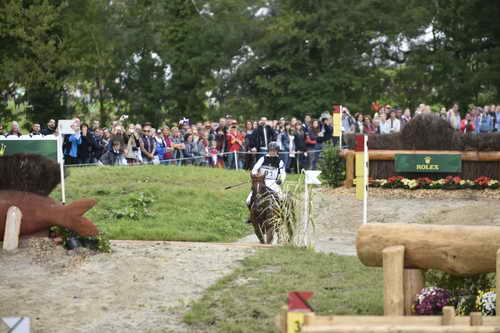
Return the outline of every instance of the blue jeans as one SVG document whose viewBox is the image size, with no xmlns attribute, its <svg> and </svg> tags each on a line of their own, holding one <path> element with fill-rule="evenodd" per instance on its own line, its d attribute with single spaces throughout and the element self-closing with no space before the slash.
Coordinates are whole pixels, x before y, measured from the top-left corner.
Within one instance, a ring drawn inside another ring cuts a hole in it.
<svg viewBox="0 0 500 333">
<path fill-rule="evenodd" d="M 289 169 L 290 159 L 289 152 L 287 151 L 283 151 L 279 153 L 281 160 L 283 161 L 285 170 Z"/>
<path fill-rule="evenodd" d="M 228 168 L 231 169 L 236 169 L 236 164 L 235 153 L 233 152 L 227 155 L 228 161 Z M 238 155 L 238 169 L 243 169 L 243 161 Z"/>
</svg>

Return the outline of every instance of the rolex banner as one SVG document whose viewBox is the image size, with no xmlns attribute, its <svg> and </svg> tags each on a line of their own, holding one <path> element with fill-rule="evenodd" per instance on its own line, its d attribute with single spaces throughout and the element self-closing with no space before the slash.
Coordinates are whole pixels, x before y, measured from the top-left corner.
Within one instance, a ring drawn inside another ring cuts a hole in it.
<svg viewBox="0 0 500 333">
<path fill-rule="evenodd" d="M 462 166 L 461 155 L 457 154 L 395 154 L 395 169 L 397 173 L 460 173 L 462 170 Z"/>
<path fill-rule="evenodd" d="M 14 139 L 10 140 L 9 139 L 5 140 L 0 140 L 0 156 L 6 155 L 21 154 L 36 154 L 43 155 L 49 158 L 58 161 L 58 149 L 57 145 L 58 141 L 55 139 L 19 139 L 21 140 Z"/>
</svg>

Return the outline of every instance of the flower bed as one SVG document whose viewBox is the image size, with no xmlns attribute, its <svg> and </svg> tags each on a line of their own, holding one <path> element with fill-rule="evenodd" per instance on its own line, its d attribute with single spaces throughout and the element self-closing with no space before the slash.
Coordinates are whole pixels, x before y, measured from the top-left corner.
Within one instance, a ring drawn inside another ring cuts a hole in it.
<svg viewBox="0 0 500 333">
<path fill-rule="evenodd" d="M 457 176 L 450 176 L 437 180 L 433 180 L 429 178 L 425 177 L 414 179 L 410 179 L 399 176 L 395 176 L 387 179 L 369 179 L 369 186 L 373 187 L 390 188 L 400 188 L 413 190 L 420 189 L 443 189 L 447 190 L 466 189 L 498 189 L 500 186 L 499 182 L 488 177 L 480 177 L 474 180 L 465 180 Z"/>
</svg>

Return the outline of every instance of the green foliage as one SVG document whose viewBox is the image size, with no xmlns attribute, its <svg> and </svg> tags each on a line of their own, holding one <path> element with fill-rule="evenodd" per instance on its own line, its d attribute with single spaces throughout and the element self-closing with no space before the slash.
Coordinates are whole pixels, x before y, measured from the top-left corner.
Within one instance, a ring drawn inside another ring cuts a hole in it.
<svg viewBox="0 0 500 333">
<path fill-rule="evenodd" d="M 63 239 L 63 246 L 66 247 L 69 245 L 67 243 L 69 238 L 75 238 L 79 241 L 81 245 L 97 252 L 104 253 L 112 253 L 111 244 L 109 238 L 103 233 L 101 233 L 96 236 L 91 236 L 87 237 L 76 235 L 68 229 L 62 227 L 56 226 L 51 227 L 51 231 Z"/>
<path fill-rule="evenodd" d="M 333 254 L 317 253 L 312 250 L 286 247 L 275 248 L 259 250 L 256 255 L 245 258 L 241 267 L 209 288 L 201 299 L 193 303 L 191 310 L 184 316 L 184 321 L 191 326 L 191 331 L 204 331 L 208 329 L 218 332 L 275 332 L 274 317 L 279 314 L 280 308 L 287 303 L 288 291 L 301 290 L 313 291 L 316 295 L 308 302 L 313 306 L 315 313 L 322 315 L 383 315 L 383 278 L 381 269 L 368 268 L 359 263 L 358 258 L 337 256 Z"/>
<path fill-rule="evenodd" d="M 323 148 L 319 162 L 319 168 L 321 171 L 321 177 L 329 186 L 334 187 L 342 186 L 342 182 L 345 178 L 345 162 L 340 156 L 340 149 L 332 144 L 328 144 Z"/>
<path fill-rule="evenodd" d="M 110 211 L 110 216 L 115 219 L 127 218 L 133 220 L 139 220 L 143 218 L 150 218 L 155 217 L 155 214 L 151 212 L 149 208 L 154 202 L 154 196 L 143 192 L 138 192 L 140 193 L 135 193 L 129 196 L 125 202 L 123 202 L 123 209 L 114 209 Z"/>
</svg>

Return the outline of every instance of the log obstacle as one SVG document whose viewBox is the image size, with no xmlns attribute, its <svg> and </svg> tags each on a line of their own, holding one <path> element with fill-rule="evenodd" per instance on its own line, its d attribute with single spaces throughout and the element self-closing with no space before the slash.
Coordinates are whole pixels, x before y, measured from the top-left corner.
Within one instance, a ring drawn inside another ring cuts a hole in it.
<svg viewBox="0 0 500 333">
<path fill-rule="evenodd" d="M 496 254 L 500 246 L 500 228 L 484 226 L 430 225 L 406 224 L 382 224 L 375 223 L 362 226 L 358 231 L 356 244 L 358 257 L 364 265 L 374 267 L 381 267 L 384 261 L 383 254 L 384 249 L 400 245 L 404 246 L 404 268 L 425 269 L 438 269 L 453 275 L 464 276 L 494 272 L 496 271 Z"/>
<path fill-rule="evenodd" d="M 428 150 L 373 150 L 369 149 L 369 161 L 391 161 L 395 160 L 395 155 L 398 154 L 411 154 L 409 155 L 425 154 L 460 155 L 462 161 L 473 162 L 495 162 L 500 163 L 500 152 L 498 151 L 487 152 L 475 151 L 450 151 Z M 354 158 L 355 150 L 343 150 L 339 155 L 346 160 L 346 178 L 343 185 L 348 188 L 352 187 L 355 176 L 355 167 L 353 162 Z M 500 180 L 500 172 L 496 177 Z"/>
<path fill-rule="evenodd" d="M 363 264 L 374 267 L 383 267 L 384 281 L 384 315 L 391 316 L 412 315 L 416 296 L 425 284 L 423 272 L 428 269 L 438 269 L 457 276 L 468 276 L 483 273 L 497 272 L 496 287 L 500 291 L 500 235 L 500 228 L 484 226 L 462 226 L 448 225 L 444 226 L 396 224 L 366 224 L 359 229 L 356 242 L 358 257 Z M 480 319 L 476 315 L 473 319 L 474 324 L 480 327 Z"/>
<path fill-rule="evenodd" d="M 399 332 L 403 333 L 424 332 L 434 333 L 453 332 L 462 332 L 466 333 L 473 332 L 500 332 L 500 317 L 490 316 L 483 317 L 480 313 L 473 313 L 469 316 L 456 316 L 454 308 L 452 306 L 443 308 L 443 316 L 318 316 L 313 313 L 305 313 L 303 325 L 299 331 L 303 333 L 345 333 L 364 332 L 384 333 Z M 287 332 L 286 321 L 282 319 L 287 315 L 285 306 L 282 310 L 282 315 L 277 317 L 275 321 L 276 325 L 282 333 Z"/>
<path fill-rule="evenodd" d="M 6 217 L 5 228 L 3 243 L 3 249 L 9 251 L 13 250 L 18 248 L 22 214 L 19 208 L 13 206 L 8 209 Z"/>
</svg>

